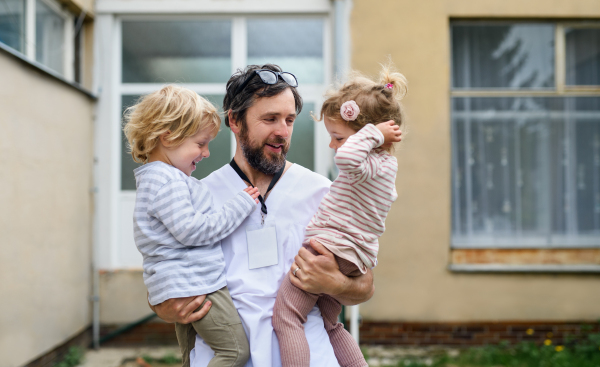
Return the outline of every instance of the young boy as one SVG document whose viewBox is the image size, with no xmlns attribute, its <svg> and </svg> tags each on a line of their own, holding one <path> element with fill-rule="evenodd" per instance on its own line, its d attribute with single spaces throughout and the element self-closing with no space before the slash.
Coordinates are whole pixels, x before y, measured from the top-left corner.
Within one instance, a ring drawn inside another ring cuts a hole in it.
<svg viewBox="0 0 600 367">
<path fill-rule="evenodd" d="M 150 305 L 156 305 L 168 299 L 206 294 L 212 305 L 208 314 L 200 320 L 188 325 L 176 324 L 176 333 L 183 356 L 183 367 L 189 367 L 189 354 L 194 345 L 197 332 L 216 353 L 209 366 L 243 366 L 249 358 L 249 345 L 238 314 L 227 289 L 224 271 L 225 266 L 220 240 L 232 233 L 255 208 L 259 191 L 249 186 L 217 211 L 212 209 L 212 197 L 203 183 L 190 176 L 198 163 L 209 156 L 208 144 L 219 131 L 220 119 L 214 106 L 194 92 L 178 86 L 169 85 L 142 98 L 139 103 L 127 110 L 124 131 L 129 143 L 133 160 L 144 164 L 134 171 L 137 189 L 134 216 L 134 235 L 137 248 L 143 255 L 144 281 L 148 289 Z"/>
</svg>

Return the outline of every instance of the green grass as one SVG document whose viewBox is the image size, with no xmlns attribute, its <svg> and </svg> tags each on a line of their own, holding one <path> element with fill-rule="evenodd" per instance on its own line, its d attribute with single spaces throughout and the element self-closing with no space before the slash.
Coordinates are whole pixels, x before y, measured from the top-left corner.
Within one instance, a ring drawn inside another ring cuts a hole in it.
<svg viewBox="0 0 600 367">
<path fill-rule="evenodd" d="M 84 349 L 80 347 L 70 347 L 67 353 L 64 357 L 62 361 L 54 365 L 54 367 L 73 367 L 77 366 L 82 362 L 84 353 Z"/>
<path fill-rule="evenodd" d="M 540 346 L 532 342 L 524 342 L 514 345 L 510 345 L 506 342 L 495 345 L 490 345 L 482 347 L 475 347 L 463 350 L 456 357 L 451 357 L 443 352 L 417 357 L 404 357 L 396 364 L 388 367 L 455 367 L 578 367 L 600 367 L 600 333 L 590 333 L 591 327 L 584 327 L 582 335 L 576 337 L 572 336 L 566 337 L 562 344 L 556 344 L 549 340 Z"/>
<path fill-rule="evenodd" d="M 170 353 L 160 358 L 154 358 L 146 355 L 142 357 L 147 363 L 158 363 L 170 365 L 180 365 L 182 361 L 181 357 L 176 356 Z"/>
</svg>

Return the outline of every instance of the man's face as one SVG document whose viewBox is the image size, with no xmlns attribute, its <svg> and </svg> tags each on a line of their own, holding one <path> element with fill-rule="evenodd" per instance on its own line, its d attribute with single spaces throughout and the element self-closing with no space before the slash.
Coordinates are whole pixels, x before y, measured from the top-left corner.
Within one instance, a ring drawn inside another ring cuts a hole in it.
<svg viewBox="0 0 600 367">
<path fill-rule="evenodd" d="M 246 112 L 246 128 L 241 130 L 238 137 L 244 156 L 251 167 L 265 174 L 273 175 L 281 169 L 286 163 L 286 155 L 289 149 L 293 126 L 296 116 L 294 96 L 289 88 L 276 96 L 259 98 Z"/>
</svg>

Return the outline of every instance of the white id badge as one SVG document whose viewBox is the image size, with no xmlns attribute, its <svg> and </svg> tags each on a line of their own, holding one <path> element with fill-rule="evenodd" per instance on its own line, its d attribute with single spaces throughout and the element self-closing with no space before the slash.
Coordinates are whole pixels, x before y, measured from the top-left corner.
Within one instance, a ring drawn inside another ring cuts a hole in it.
<svg viewBox="0 0 600 367">
<path fill-rule="evenodd" d="M 249 269 L 255 269 L 279 264 L 278 263 L 278 249 L 277 244 L 276 229 L 274 225 L 268 226 L 250 226 L 246 228 L 247 241 L 248 245 Z"/>
</svg>

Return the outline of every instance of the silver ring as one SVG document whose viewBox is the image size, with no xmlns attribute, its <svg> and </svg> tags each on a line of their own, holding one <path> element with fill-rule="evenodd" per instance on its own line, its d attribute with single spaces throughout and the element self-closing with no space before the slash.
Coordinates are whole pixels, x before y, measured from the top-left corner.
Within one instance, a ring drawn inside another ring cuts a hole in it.
<svg viewBox="0 0 600 367">
<path fill-rule="evenodd" d="M 301 269 L 299 268 L 301 267 L 297 267 L 293 272 L 293 275 L 296 276 L 296 272 Z"/>
</svg>

